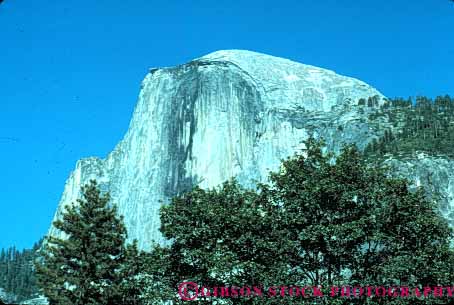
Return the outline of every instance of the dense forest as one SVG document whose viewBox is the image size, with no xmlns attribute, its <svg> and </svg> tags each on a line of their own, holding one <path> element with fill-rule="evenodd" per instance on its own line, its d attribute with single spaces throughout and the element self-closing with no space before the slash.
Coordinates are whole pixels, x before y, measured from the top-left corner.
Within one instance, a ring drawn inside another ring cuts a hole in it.
<svg viewBox="0 0 454 305">
<path fill-rule="evenodd" d="M 18 297 L 18 301 L 30 298 L 37 294 L 37 287 L 33 267 L 33 262 L 41 242 L 39 242 L 34 245 L 32 249 L 27 249 L 20 251 L 13 247 L 6 249 L 2 249 L 0 253 L 0 288 L 3 288 L 6 293 L 10 293 Z"/>
<path fill-rule="evenodd" d="M 377 116 L 384 116 L 388 118 L 390 125 L 384 132 L 383 136 L 378 139 L 373 140 L 365 149 L 365 154 L 369 156 L 376 155 L 382 156 L 388 153 L 395 154 L 406 154 L 418 151 L 434 155 L 442 155 L 454 157 L 454 99 L 447 95 L 432 99 L 420 96 L 414 100 L 411 98 L 405 99 L 399 98 L 386 100 L 384 104 L 380 106 L 380 111 L 371 115 L 369 119 L 373 119 Z M 358 105 L 366 107 L 377 107 L 377 99 L 370 98 L 367 100 L 363 99 L 359 100 Z"/>
</svg>

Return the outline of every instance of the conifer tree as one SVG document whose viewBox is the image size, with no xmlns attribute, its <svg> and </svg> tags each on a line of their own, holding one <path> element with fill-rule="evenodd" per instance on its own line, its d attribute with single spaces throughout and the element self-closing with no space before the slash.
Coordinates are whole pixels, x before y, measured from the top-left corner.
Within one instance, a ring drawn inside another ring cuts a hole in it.
<svg viewBox="0 0 454 305">
<path fill-rule="evenodd" d="M 16 247 L 11 247 L 7 249 L 1 249 L 0 254 L 0 289 L 4 289 L 5 293 L 13 295 L 18 302 L 31 298 L 37 295 L 38 291 L 36 284 L 32 261 L 33 263 L 37 251 L 42 243 L 40 241 L 34 245 L 32 249 L 26 249 L 19 251 L 14 249 Z"/>
<path fill-rule="evenodd" d="M 36 264 L 38 283 L 49 301 L 50 305 L 83 305 L 116 304 L 119 297 L 119 288 L 121 277 L 119 270 L 124 256 L 126 232 L 122 217 L 118 217 L 116 207 L 109 204 L 110 198 L 109 194 L 102 195 L 95 180 L 91 180 L 89 184 L 82 187 L 82 199 L 77 200 L 76 204 L 65 207 L 65 211 L 60 219 L 54 222 L 54 226 L 64 234 L 65 238 L 59 238 L 51 236 L 47 238 L 40 258 Z"/>
</svg>

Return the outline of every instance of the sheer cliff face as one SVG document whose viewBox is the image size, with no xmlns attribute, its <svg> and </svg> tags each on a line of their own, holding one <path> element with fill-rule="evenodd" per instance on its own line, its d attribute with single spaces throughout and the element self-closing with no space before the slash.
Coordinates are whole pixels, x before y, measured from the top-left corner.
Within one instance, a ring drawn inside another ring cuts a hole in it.
<svg viewBox="0 0 454 305">
<path fill-rule="evenodd" d="M 398 175 L 409 179 L 413 182 L 413 186 L 422 186 L 426 190 L 427 194 L 438 201 L 441 214 L 447 219 L 451 227 L 454 227 L 454 160 L 440 156 L 430 156 L 424 153 L 416 152 L 411 156 L 407 156 L 398 158 L 394 157 L 386 159 L 383 163 L 391 167 L 392 171 Z"/>
<path fill-rule="evenodd" d="M 373 137 L 380 133 L 379 125 L 386 124 L 386 119 L 371 122 L 366 119 L 371 110 L 357 108 L 358 99 L 377 95 L 382 98 L 380 92 L 358 80 L 338 75 L 330 71 L 266 55 L 245 51 L 219 51 L 177 67 L 151 70 L 142 83 L 142 87 L 129 129 L 124 138 L 106 159 L 93 158 L 81 159 L 67 181 L 55 218 L 59 217 L 65 205 L 72 204 L 79 195 L 80 186 L 92 178 L 98 179 L 104 189 L 110 191 L 114 202 L 124 216 L 130 239 L 138 239 L 141 247 L 147 249 L 153 240 L 163 242 L 159 229 L 159 207 L 175 195 L 197 184 L 205 188 L 213 187 L 234 176 L 244 185 L 251 186 L 256 182 L 266 180 L 269 170 L 275 170 L 282 159 L 302 148 L 301 142 L 311 134 L 326 137 L 330 149 L 338 150 L 343 142 L 356 142 L 361 148 Z M 52 227 L 49 234 L 58 235 L 57 231 Z"/>
</svg>

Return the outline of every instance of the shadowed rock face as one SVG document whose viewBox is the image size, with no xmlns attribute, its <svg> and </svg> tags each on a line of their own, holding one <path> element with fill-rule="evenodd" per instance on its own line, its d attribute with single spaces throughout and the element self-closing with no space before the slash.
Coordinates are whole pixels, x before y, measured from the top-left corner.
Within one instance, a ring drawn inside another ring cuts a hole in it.
<svg viewBox="0 0 454 305">
<path fill-rule="evenodd" d="M 117 204 L 126 224 L 130 239 L 138 239 L 141 248 L 148 249 L 152 240 L 164 242 L 159 232 L 159 207 L 175 195 L 197 184 L 205 188 L 213 187 L 234 176 L 245 186 L 252 186 L 258 181 L 265 181 L 270 170 L 275 170 L 281 159 L 291 155 L 302 147 L 300 143 L 311 134 L 326 137 L 330 149 L 338 151 L 343 142 L 355 142 L 361 149 L 387 125 L 387 117 L 371 121 L 367 119 L 368 115 L 377 109 L 356 107 L 359 98 L 374 96 L 383 97 L 380 92 L 359 80 L 338 75 L 331 71 L 249 51 L 230 50 L 216 52 L 177 67 L 150 70 L 144 80 L 130 126 L 124 138 L 105 159 L 89 158 L 80 160 L 68 179 L 55 217 L 59 218 L 64 206 L 72 203 L 79 195 L 79 187 L 95 177 L 104 189 L 111 192 L 113 202 Z M 49 233 L 55 235 L 61 234 L 52 227 Z"/>
</svg>

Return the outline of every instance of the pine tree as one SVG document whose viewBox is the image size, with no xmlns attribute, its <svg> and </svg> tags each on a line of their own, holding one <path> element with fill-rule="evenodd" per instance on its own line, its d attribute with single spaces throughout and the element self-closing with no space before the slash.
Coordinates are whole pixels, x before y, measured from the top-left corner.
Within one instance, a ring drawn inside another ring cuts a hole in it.
<svg viewBox="0 0 454 305">
<path fill-rule="evenodd" d="M 37 295 L 38 291 L 36 284 L 34 272 L 32 263 L 36 255 L 36 253 L 41 244 L 41 241 L 34 245 L 32 249 L 26 249 L 19 251 L 12 247 L 0 250 L 0 288 L 4 289 L 6 293 L 12 294 L 17 298 L 16 301 L 21 301 L 32 298 Z"/>
<path fill-rule="evenodd" d="M 108 204 L 110 199 L 109 193 L 102 195 L 95 180 L 91 180 L 89 184 L 82 187 L 82 199 L 77 200 L 77 204 L 65 207 L 65 211 L 60 219 L 54 222 L 54 226 L 64 234 L 67 238 L 48 237 L 44 247 L 42 255 L 36 264 L 39 285 L 49 300 L 50 305 L 84 305 L 117 304 L 116 300 L 119 298 L 119 287 L 121 279 L 119 269 L 124 258 L 126 231 L 122 218 L 117 216 L 117 208 Z"/>
</svg>

